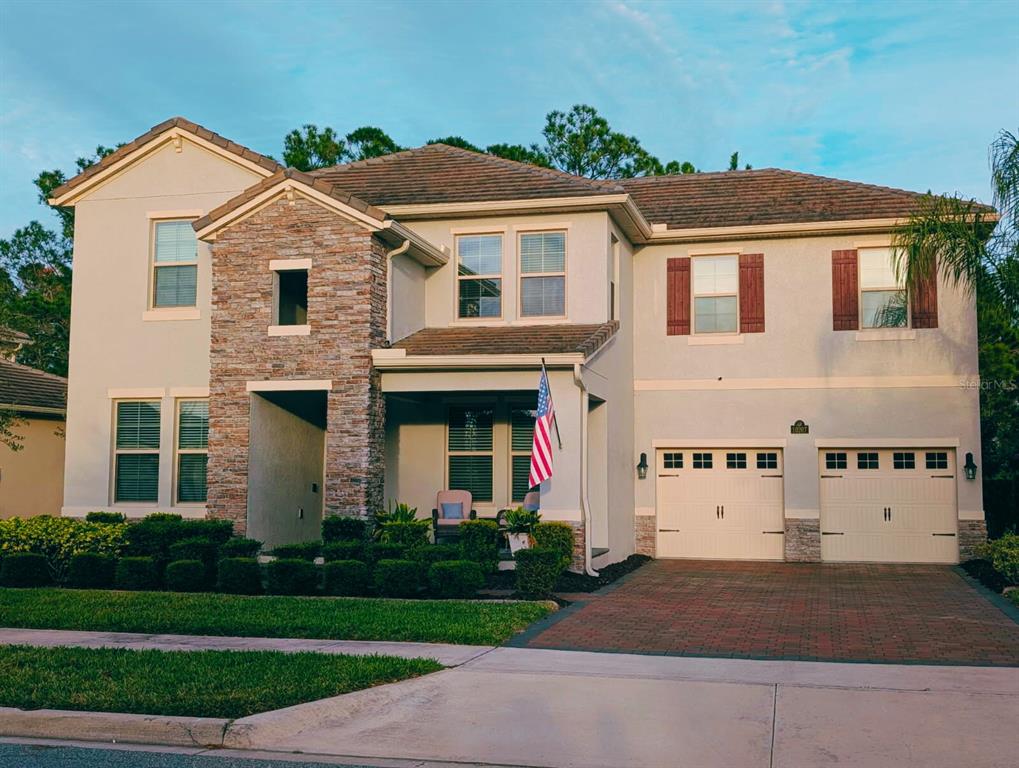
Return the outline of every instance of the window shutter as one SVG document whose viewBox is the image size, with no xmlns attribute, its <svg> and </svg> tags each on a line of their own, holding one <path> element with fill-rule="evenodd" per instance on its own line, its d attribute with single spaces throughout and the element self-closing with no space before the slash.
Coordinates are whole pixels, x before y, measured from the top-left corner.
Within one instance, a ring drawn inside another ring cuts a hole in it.
<svg viewBox="0 0 1019 768">
<path fill-rule="evenodd" d="M 763 254 L 741 254 L 739 258 L 739 294 L 740 333 L 756 333 L 765 331 L 764 278 L 764 269 Z"/>
<path fill-rule="evenodd" d="M 667 335 L 690 335 L 690 317 L 691 313 L 690 298 L 690 270 L 691 266 L 689 257 L 668 258 L 667 267 Z"/>
<path fill-rule="evenodd" d="M 859 308 L 857 254 L 857 250 L 840 250 L 832 252 L 832 279 L 833 325 L 835 331 L 859 329 Z"/>
<path fill-rule="evenodd" d="M 911 294 L 910 301 L 911 305 L 912 327 L 917 328 L 938 328 L 937 273 L 935 266 L 924 277 L 915 290 Z"/>
</svg>

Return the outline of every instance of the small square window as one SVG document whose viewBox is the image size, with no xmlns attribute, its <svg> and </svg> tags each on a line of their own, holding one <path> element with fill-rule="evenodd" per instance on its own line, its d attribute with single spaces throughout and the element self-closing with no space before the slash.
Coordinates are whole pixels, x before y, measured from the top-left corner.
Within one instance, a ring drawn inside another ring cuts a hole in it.
<svg viewBox="0 0 1019 768">
<path fill-rule="evenodd" d="M 930 470 L 948 470 L 948 456 L 947 452 L 927 452 L 925 457 L 926 461 L 926 468 Z"/>
<path fill-rule="evenodd" d="M 857 455 L 857 467 L 861 470 L 878 469 L 879 465 L 878 452 L 859 452 Z"/>
<path fill-rule="evenodd" d="M 843 470 L 847 468 L 847 454 L 844 452 L 827 452 L 825 456 L 826 469 L 831 470 Z"/>
<path fill-rule="evenodd" d="M 276 326 L 307 325 L 308 283 L 308 270 L 282 270 L 277 272 L 277 289 Z"/>
<path fill-rule="evenodd" d="M 758 469 L 777 469 L 778 465 L 777 460 L 777 453 L 771 452 L 766 453 L 757 453 L 756 459 Z"/>
<path fill-rule="evenodd" d="M 683 468 L 683 453 L 672 453 L 663 453 L 663 466 L 667 469 L 678 469 Z"/>
<path fill-rule="evenodd" d="M 694 453 L 693 454 L 693 469 L 711 469 L 713 465 L 712 457 L 712 453 Z"/>
<path fill-rule="evenodd" d="M 893 469 L 915 469 L 915 453 L 911 452 L 893 452 Z"/>
<path fill-rule="evenodd" d="M 747 453 L 726 453 L 726 465 L 728 469 L 745 469 L 747 466 Z"/>
</svg>

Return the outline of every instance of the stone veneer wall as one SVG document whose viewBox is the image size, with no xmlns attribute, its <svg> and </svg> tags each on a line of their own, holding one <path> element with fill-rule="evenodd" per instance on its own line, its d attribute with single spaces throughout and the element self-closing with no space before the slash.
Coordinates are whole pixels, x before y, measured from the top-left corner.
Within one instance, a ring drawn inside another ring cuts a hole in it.
<svg viewBox="0 0 1019 768">
<path fill-rule="evenodd" d="M 367 230 L 298 195 L 292 204 L 282 197 L 248 218 L 220 232 L 212 247 L 212 295 L 209 416 L 208 512 L 211 517 L 232 519 L 239 534 L 246 530 L 248 474 L 249 408 L 248 381 L 298 379 L 330 379 L 333 389 L 328 393 L 323 515 L 339 513 L 361 515 L 382 507 L 384 467 L 384 402 L 378 373 L 372 367 L 370 350 L 386 343 L 386 262 L 384 245 Z M 269 337 L 266 330 L 272 322 L 273 276 L 268 264 L 270 259 L 312 258 L 308 281 L 308 319 L 311 335 Z"/>
<path fill-rule="evenodd" d="M 635 523 L 635 553 L 655 557 L 656 553 L 656 516 L 638 515 L 634 517 Z"/>
<path fill-rule="evenodd" d="M 959 556 L 960 562 L 964 562 L 977 556 L 977 547 L 987 541 L 987 529 L 985 520 L 959 520 L 958 524 L 959 550 Z"/>
<path fill-rule="evenodd" d="M 785 562 L 819 562 L 821 558 L 821 543 L 820 520 L 816 518 L 812 519 L 785 518 Z"/>
<path fill-rule="evenodd" d="M 570 524 L 573 528 L 573 555 L 570 570 L 580 573 L 584 573 L 585 569 L 585 525 L 583 521 L 571 521 Z"/>
</svg>

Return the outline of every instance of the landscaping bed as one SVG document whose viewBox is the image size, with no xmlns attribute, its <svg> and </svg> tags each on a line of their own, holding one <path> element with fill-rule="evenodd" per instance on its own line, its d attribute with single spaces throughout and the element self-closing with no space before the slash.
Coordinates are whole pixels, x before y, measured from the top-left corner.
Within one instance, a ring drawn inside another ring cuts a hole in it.
<svg viewBox="0 0 1019 768">
<path fill-rule="evenodd" d="M 595 592 L 643 566 L 653 558 L 644 555 L 634 554 L 623 560 L 599 569 L 599 575 L 595 577 L 570 571 L 562 572 L 555 583 L 554 594 Z M 516 587 L 513 571 L 500 571 L 491 575 L 489 581 L 489 588 L 495 590 L 512 590 Z"/>
<path fill-rule="evenodd" d="M 108 649 L 9 647 L 0 647 L 0 706 L 24 709 L 48 709 L 114 712 L 174 716 L 237 718 L 334 696 L 437 671 L 443 667 L 432 660 L 371 656 L 356 656 L 258 651 L 172 651 Z"/>
<path fill-rule="evenodd" d="M 962 568 L 971 576 L 993 592 L 1002 593 L 1006 587 L 1019 585 L 1019 534 L 1009 532 L 980 546 L 978 558 L 972 559 L 961 564 Z M 1013 591 L 1011 599 L 1015 599 Z"/>
<path fill-rule="evenodd" d="M 406 641 L 488 645 L 501 643 L 551 611 L 552 606 L 545 602 L 503 602 L 439 600 L 393 600 L 389 599 L 226 595 L 222 594 L 35 588 L 31 589 L 0 589 L 0 626 L 95 631 L 380 641 Z"/>
</svg>

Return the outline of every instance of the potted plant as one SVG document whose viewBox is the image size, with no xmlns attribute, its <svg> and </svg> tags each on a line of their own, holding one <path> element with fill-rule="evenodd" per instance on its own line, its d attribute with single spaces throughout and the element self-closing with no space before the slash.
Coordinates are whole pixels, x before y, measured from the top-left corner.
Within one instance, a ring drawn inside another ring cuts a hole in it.
<svg viewBox="0 0 1019 768">
<path fill-rule="evenodd" d="M 511 553 L 515 553 L 520 550 L 529 548 L 531 544 L 531 533 L 533 526 L 540 522 L 540 516 L 538 512 L 526 510 L 522 507 L 507 511 L 504 519 Z"/>
</svg>

